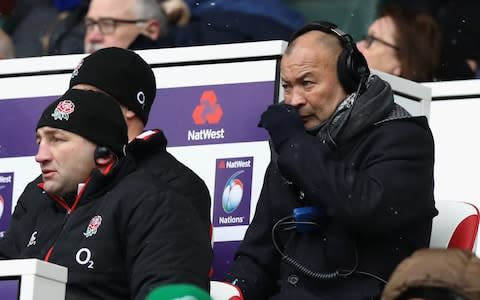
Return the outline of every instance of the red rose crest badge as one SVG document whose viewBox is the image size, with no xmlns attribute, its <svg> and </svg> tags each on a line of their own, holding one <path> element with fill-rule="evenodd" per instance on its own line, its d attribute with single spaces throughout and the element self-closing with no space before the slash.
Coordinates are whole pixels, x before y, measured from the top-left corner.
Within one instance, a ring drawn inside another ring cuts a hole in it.
<svg viewBox="0 0 480 300">
<path fill-rule="evenodd" d="M 58 103 L 57 106 L 51 116 L 56 120 L 64 120 L 68 121 L 69 119 L 70 114 L 74 112 L 75 107 L 74 103 L 70 100 L 63 100 Z"/>
</svg>

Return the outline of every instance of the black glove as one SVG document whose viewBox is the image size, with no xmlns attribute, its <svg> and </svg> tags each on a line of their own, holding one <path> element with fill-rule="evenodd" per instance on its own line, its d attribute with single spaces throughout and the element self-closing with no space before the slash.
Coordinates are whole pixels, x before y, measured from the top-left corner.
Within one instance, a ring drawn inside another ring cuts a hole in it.
<svg viewBox="0 0 480 300">
<path fill-rule="evenodd" d="M 262 113 L 258 127 L 264 127 L 269 133 L 275 149 L 277 151 L 284 142 L 290 138 L 300 133 L 304 132 L 304 125 L 297 108 L 287 104 L 275 104 L 269 106 L 266 111 Z"/>
</svg>

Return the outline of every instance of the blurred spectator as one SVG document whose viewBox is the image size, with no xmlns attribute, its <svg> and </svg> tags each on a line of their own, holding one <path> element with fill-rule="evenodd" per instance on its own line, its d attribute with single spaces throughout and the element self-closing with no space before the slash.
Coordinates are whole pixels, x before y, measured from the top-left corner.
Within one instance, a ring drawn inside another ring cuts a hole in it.
<svg viewBox="0 0 480 300">
<path fill-rule="evenodd" d="M 13 58 L 15 57 L 15 53 L 14 46 L 9 36 L 0 28 L 0 59 L 8 59 Z"/>
<path fill-rule="evenodd" d="M 216 6 L 217 2 L 210 2 L 211 7 L 198 10 L 198 13 L 191 14 L 185 0 L 167 0 L 159 1 L 161 8 L 155 0 L 129 0 L 120 8 L 115 0 L 92 0 L 85 21 L 87 29 L 85 40 L 85 49 L 88 53 L 107 46 L 114 46 L 136 50 L 140 49 L 208 45 L 213 44 L 282 39 L 288 39 L 295 29 L 278 22 L 273 17 L 256 14 L 252 14 L 235 10 L 224 10 L 223 6 Z M 102 18 L 101 29 L 97 26 Z M 169 23 L 168 32 L 166 26 L 167 21 Z"/>
<path fill-rule="evenodd" d="M 288 40 L 297 27 L 292 24 L 303 24 L 303 19 L 300 15 L 289 9 L 282 2 L 267 0 L 267 4 L 272 5 L 277 2 L 277 6 L 270 6 L 266 5 L 261 1 L 209 1 L 208 3 L 201 1 L 192 2 L 191 11 L 191 17 L 188 23 L 183 26 L 171 26 L 167 35 L 162 35 L 158 42 L 157 48 L 170 47 L 193 46 L 242 42 L 246 42 L 270 40 Z M 289 13 L 292 14 L 295 21 L 291 23 L 287 20 L 282 19 Z M 259 8 L 255 13 L 253 9 L 248 9 L 249 6 Z M 267 12 L 270 7 L 270 13 Z"/>
<path fill-rule="evenodd" d="M 84 42 L 85 52 L 90 53 L 102 48 L 109 47 L 114 47 L 138 49 L 153 48 L 156 46 L 155 41 L 159 38 L 160 34 L 166 33 L 166 28 L 167 18 L 158 0 L 123 0 L 121 6 L 117 0 L 92 0 L 85 18 L 85 22 L 86 32 Z"/>
<path fill-rule="evenodd" d="M 439 27 L 435 20 L 432 16 L 425 13 L 419 13 L 394 5 L 381 8 L 378 18 L 369 27 L 368 34 L 365 38 L 357 43 L 359 50 L 363 53 L 367 60 L 369 67 L 375 69 L 415 81 L 430 81 L 434 80 L 438 68 L 441 48 L 441 32 Z"/>
<path fill-rule="evenodd" d="M 418 13 L 427 13 L 433 15 L 436 19 L 441 28 L 443 35 L 439 67 L 437 76 L 437 80 L 453 80 L 478 78 L 478 67 L 480 63 L 480 21 L 477 15 L 480 8 L 480 2 L 476 0 L 463 0 L 460 2 L 453 0 L 420 0 L 414 1 L 392 0 L 380 0 L 381 7 L 393 4 Z"/>
<path fill-rule="evenodd" d="M 13 34 L 14 43 L 18 46 L 17 56 L 21 57 L 58 54 L 67 54 L 91 52 L 104 47 L 114 46 L 136 50 L 142 49 L 206 45 L 214 44 L 279 39 L 288 40 L 292 32 L 303 23 L 303 17 L 278 0 L 266 0 L 260 3 L 251 0 L 238 2 L 234 1 L 219 1 L 215 2 L 189 1 L 191 7 L 183 0 L 124 0 L 120 6 L 115 0 L 41 0 L 37 2 L 30 0 L 19 0 L 15 13 L 19 22 Z"/>
<path fill-rule="evenodd" d="M 28 0 L 19 0 L 18 12 L 15 8 L 15 15 L 18 24 L 13 32 L 12 36 L 16 49 L 16 53 L 17 57 L 24 57 L 59 54 L 64 54 L 83 53 L 83 39 L 84 33 L 83 18 L 88 7 L 89 0 L 45 0 L 33 2 Z"/>
<path fill-rule="evenodd" d="M 480 299 L 480 259 L 473 254 L 467 251 L 458 249 L 425 249 L 417 251 L 411 256 L 402 261 L 391 276 L 383 292 L 381 300 L 476 300 Z"/>
<path fill-rule="evenodd" d="M 268 18 L 283 25 L 293 29 L 296 29 L 304 25 L 304 17 L 298 12 L 292 9 L 281 0 L 264 0 L 260 1 L 256 0 L 244 0 L 240 1 L 224 0 L 186 0 L 186 2 L 189 6 L 193 15 L 200 15 L 206 11 L 211 11 L 212 9 L 226 11 L 239 12 L 252 15 L 256 15 Z"/>
</svg>

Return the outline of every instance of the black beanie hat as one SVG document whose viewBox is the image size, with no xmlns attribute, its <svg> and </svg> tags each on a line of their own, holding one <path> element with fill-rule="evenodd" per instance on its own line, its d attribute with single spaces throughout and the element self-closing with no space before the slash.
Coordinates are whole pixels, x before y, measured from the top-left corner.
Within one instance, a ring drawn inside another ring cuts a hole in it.
<svg viewBox="0 0 480 300">
<path fill-rule="evenodd" d="M 70 89 L 58 99 L 51 103 L 43 112 L 38 122 L 36 129 L 46 126 L 62 129 L 79 135 L 99 146 L 107 147 L 119 157 L 124 156 L 124 147 L 128 142 L 127 129 L 123 114 L 118 103 L 111 97 L 103 93 L 91 91 Z"/>
<path fill-rule="evenodd" d="M 83 59 L 75 69 L 72 74 L 69 86 L 71 88 L 77 84 L 88 84 L 94 86 L 115 98 L 119 102 L 133 112 L 146 124 L 150 110 L 156 95 L 156 84 L 153 72 L 149 65 L 137 54 L 131 50 L 115 47 L 110 47 L 98 50 Z"/>
</svg>

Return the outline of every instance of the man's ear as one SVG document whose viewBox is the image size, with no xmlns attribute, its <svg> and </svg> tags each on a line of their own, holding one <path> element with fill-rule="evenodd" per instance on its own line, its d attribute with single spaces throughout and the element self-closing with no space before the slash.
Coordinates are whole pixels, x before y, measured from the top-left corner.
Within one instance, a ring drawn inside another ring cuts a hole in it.
<svg viewBox="0 0 480 300">
<path fill-rule="evenodd" d="M 161 31 L 160 24 L 158 20 L 152 19 L 150 20 L 148 20 L 141 33 L 143 34 L 152 40 L 156 40 L 160 37 Z"/>
<path fill-rule="evenodd" d="M 124 116 L 124 117 L 128 123 L 128 120 L 130 120 L 136 117 L 136 113 L 131 110 L 130 110 L 126 108 L 123 112 Z"/>
</svg>

